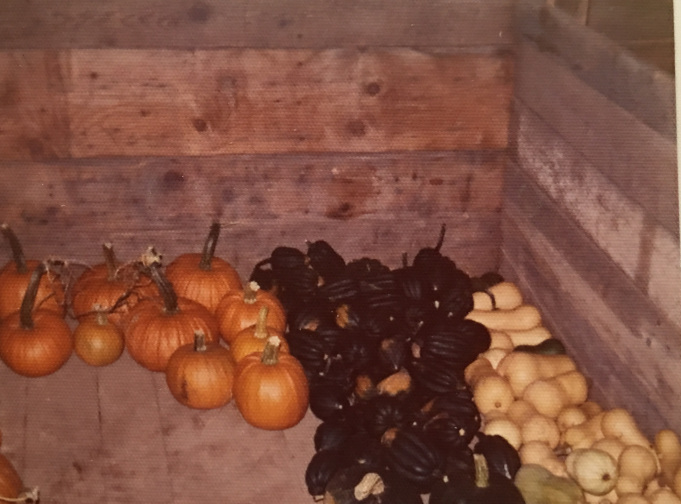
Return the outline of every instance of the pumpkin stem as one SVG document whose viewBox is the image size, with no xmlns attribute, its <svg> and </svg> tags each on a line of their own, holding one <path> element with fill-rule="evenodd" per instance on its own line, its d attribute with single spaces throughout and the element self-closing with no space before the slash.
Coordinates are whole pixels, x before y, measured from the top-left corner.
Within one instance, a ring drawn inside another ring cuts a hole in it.
<svg viewBox="0 0 681 504">
<path fill-rule="evenodd" d="M 485 488 L 489 486 L 489 469 L 486 458 L 483 454 L 474 454 L 475 476 L 475 483 L 478 488 Z"/>
<path fill-rule="evenodd" d="M 117 268 L 117 263 L 112 243 L 104 243 L 102 246 L 105 262 L 107 267 L 108 277 L 108 281 L 113 281 L 116 279 L 118 271 Z"/>
<path fill-rule="evenodd" d="M 1 228 L 2 233 L 8 241 L 12 251 L 13 259 L 16 265 L 17 272 L 23 274 L 27 273 L 28 270 L 24 253 L 21 245 L 17 237 L 11 228 L 7 223 L 2 223 Z"/>
<path fill-rule="evenodd" d="M 205 338 L 205 333 L 201 330 L 197 330 L 194 334 L 194 352 L 205 352 L 207 349 Z"/>
<path fill-rule="evenodd" d="M 210 272 L 212 259 L 214 255 L 221 227 L 218 222 L 214 222 L 211 227 L 203 249 L 201 260 L 199 264 L 199 269 Z"/>
<path fill-rule="evenodd" d="M 275 335 L 268 337 L 261 358 L 261 362 L 266 365 L 275 365 L 278 363 L 278 359 L 281 341 L 281 338 Z"/>
<path fill-rule="evenodd" d="M 34 328 L 33 314 L 32 314 L 36 299 L 42 275 L 46 272 L 47 268 L 45 263 L 40 263 L 32 273 L 20 307 L 20 322 L 23 329 L 29 330 Z"/>
<path fill-rule="evenodd" d="M 37 503 L 39 500 L 39 490 L 38 486 L 33 488 L 24 490 L 15 498 L 0 496 L 0 501 L 4 502 L 27 503 Z"/>
<path fill-rule="evenodd" d="M 257 297 L 257 291 L 261 290 L 258 283 L 254 281 L 250 281 L 245 285 L 243 292 L 243 299 L 244 303 L 249 304 L 255 304 Z"/>
<path fill-rule="evenodd" d="M 441 229 L 438 241 L 435 247 L 434 246 L 434 250 L 439 252 L 443 244 L 446 231 L 446 225 L 444 222 L 441 226 Z"/>
<path fill-rule="evenodd" d="M 264 339 L 269 336 L 269 332 L 267 328 L 267 319 L 269 311 L 269 306 L 263 305 L 260 309 L 258 313 L 258 317 L 255 325 L 255 329 L 253 335 L 256 338 L 260 339 Z"/>
<path fill-rule="evenodd" d="M 153 248 L 149 248 L 143 255 L 141 259 L 142 264 L 155 284 L 163 300 L 165 312 L 169 314 L 176 313 L 179 311 L 177 296 L 171 283 L 164 274 L 161 269 L 161 257 Z"/>
</svg>

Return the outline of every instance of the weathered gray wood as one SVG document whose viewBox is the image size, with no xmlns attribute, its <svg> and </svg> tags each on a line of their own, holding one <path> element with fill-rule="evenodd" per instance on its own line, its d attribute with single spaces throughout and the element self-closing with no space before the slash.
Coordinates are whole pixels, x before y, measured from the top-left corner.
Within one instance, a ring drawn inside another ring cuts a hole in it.
<svg viewBox="0 0 681 504">
<path fill-rule="evenodd" d="M 518 280 L 541 310 L 549 327 L 564 341 L 586 374 L 591 377 L 599 399 L 611 407 L 618 406 L 630 408 L 650 433 L 664 426 L 681 427 L 673 399 L 678 396 L 681 370 L 678 366 L 681 349 L 678 344 L 679 327 L 668 320 L 646 296 L 611 261 L 573 221 L 534 184 L 531 177 L 519 168 L 509 167 L 507 174 L 507 195 L 503 226 L 504 238 L 502 271 Z M 678 275 L 678 263 L 669 264 L 670 282 Z"/>
<path fill-rule="evenodd" d="M 517 9 L 516 22 L 522 36 L 552 58 L 553 62 L 564 67 L 569 72 L 655 130 L 672 140 L 676 139 L 675 96 L 675 86 L 673 77 L 638 59 L 621 45 L 582 25 L 560 9 L 548 7 L 543 1 L 531 0 L 521 0 Z M 528 71 L 521 68 L 517 72 Z"/>
<path fill-rule="evenodd" d="M 244 156 L 203 158 L 88 160 L 73 164 L 12 163 L 0 172 L 0 216 L 10 223 L 22 242 L 28 257 L 56 256 L 89 263 L 101 262 L 101 242 L 112 241 L 121 260 L 132 260 L 153 244 L 169 258 L 190 250 L 199 252 L 211 221 L 217 219 L 224 225 L 217 252 L 234 262 L 244 276 L 279 243 L 304 248 L 305 241 L 325 238 L 349 259 L 371 254 L 399 266 L 403 251 L 413 255 L 422 246 L 435 244 L 441 222 L 450 226 L 443 249 L 467 267 L 479 271 L 497 266 L 499 238 L 498 229 L 504 154 L 484 151 L 480 153 L 438 153 L 353 156 Z M 9 254 L 6 242 L 0 242 L 0 252 Z"/>
<path fill-rule="evenodd" d="M 163 436 L 172 483 L 174 502 L 228 502 L 236 504 L 247 504 L 260 499 L 266 501 L 274 495 L 282 502 L 305 502 L 313 499 L 307 492 L 304 480 L 305 469 L 314 452 L 313 438 L 315 429 L 319 422 L 310 412 L 296 427 L 282 431 L 266 431 L 252 427 L 243 420 L 233 401 L 216 410 L 193 410 L 178 403 L 169 392 L 163 374 L 155 374 L 154 378 L 158 392 L 160 414 L 163 427 Z"/>
<path fill-rule="evenodd" d="M 177 48 L 255 47 L 270 48 L 292 47 L 309 48 L 372 46 L 451 46 L 510 45 L 512 41 L 512 0 L 489 0 L 483 3 L 471 0 L 413 2 L 401 0 L 386 2 L 380 0 L 344 1 L 327 0 L 316 2 L 301 0 L 286 0 L 275 2 L 264 0 L 234 0 L 226 1 L 204 0 L 117 0 L 105 3 L 82 0 L 53 1 L 47 0 L 4 0 L 0 5 L 0 48 Z"/>
<path fill-rule="evenodd" d="M 84 363 L 74 354 L 60 370 L 49 376 L 37 378 L 26 378 L 27 384 L 25 465 L 22 476 L 26 484 L 38 486 L 41 491 L 41 502 L 54 504 L 68 502 L 107 501 L 102 476 L 95 461 L 100 457 L 102 444 L 96 370 Z"/>
<path fill-rule="evenodd" d="M 600 170 L 583 157 L 580 152 L 561 138 L 525 106 L 518 110 L 517 133 L 517 161 L 529 175 L 552 199 L 555 204 L 593 240 L 595 245 L 632 279 L 636 286 L 670 319 L 681 328 L 681 273 L 677 267 L 681 262 L 679 255 L 679 244 L 677 234 L 668 231 L 649 216 L 648 210 L 632 200 Z M 654 190 L 644 186 L 639 191 Z M 670 179 L 669 184 L 676 182 Z"/>
<path fill-rule="evenodd" d="M 25 451 L 26 435 L 25 428 L 27 420 L 27 399 L 28 383 L 26 379 L 10 370 L 4 363 L 0 362 L 0 431 L 2 431 L 2 442 L 0 446 L 0 451 L 14 466 L 21 475 L 25 467 Z M 35 486 L 29 481 L 23 481 L 28 486 Z"/>
<path fill-rule="evenodd" d="M 512 79 L 511 54 L 481 51 L 457 52 L 405 48 L 360 50 L 350 48 L 321 50 L 243 49 L 199 50 L 93 50 L 0 52 L 0 68 L 4 70 L 2 98 L 0 102 L 0 159 L 51 159 L 55 157 L 160 156 L 295 152 L 381 152 L 407 150 L 473 150 L 506 148 Z M 54 86 L 36 76 L 56 74 Z"/>
<path fill-rule="evenodd" d="M 535 113 L 567 143 L 575 147 L 587 161 L 595 166 L 630 198 L 644 207 L 651 218 L 658 221 L 671 233 L 678 234 L 678 197 L 676 147 L 675 141 L 653 130 L 576 77 L 569 69 L 558 62 L 555 56 L 540 52 L 533 44 L 523 43 L 520 50 L 516 94 L 520 102 Z"/>
</svg>

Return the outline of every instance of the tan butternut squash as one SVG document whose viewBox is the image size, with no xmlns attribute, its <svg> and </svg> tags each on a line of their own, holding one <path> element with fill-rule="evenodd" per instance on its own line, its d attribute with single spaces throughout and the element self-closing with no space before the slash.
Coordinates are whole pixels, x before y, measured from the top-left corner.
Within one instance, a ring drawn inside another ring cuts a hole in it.
<svg viewBox="0 0 681 504">
<path fill-rule="evenodd" d="M 653 445 L 642 432 L 630 412 L 622 408 L 615 408 L 604 412 L 601 425 L 601 429 L 606 437 L 612 437 L 620 439 L 627 445 L 636 444 L 651 449 Z"/>
<path fill-rule="evenodd" d="M 531 383 L 539 379 L 546 378 L 551 378 L 559 374 L 577 369 L 573 359 L 566 355 L 542 355 L 523 352 L 511 352 L 500 361 L 497 367 L 497 372 L 508 379 L 512 389 L 516 398 L 521 398 L 525 388 Z"/>
<path fill-rule="evenodd" d="M 573 449 L 581 449 L 590 448 L 596 441 L 605 437 L 601 425 L 604 412 L 602 412 L 578 425 L 569 428 L 564 431 L 561 437 L 561 443 L 567 447 Z"/>
<path fill-rule="evenodd" d="M 493 410 L 505 413 L 514 401 L 513 392 L 509 384 L 507 379 L 498 374 L 487 374 L 476 381 L 475 386 L 472 388 L 473 392 L 473 399 L 477 407 L 481 414 L 486 415 Z"/>
<path fill-rule="evenodd" d="M 621 496 L 631 493 L 642 494 L 646 487 L 655 477 L 658 471 L 658 464 L 657 457 L 652 449 L 636 444 L 625 445 L 618 459 L 618 478 L 615 488 L 618 495 Z"/>
<path fill-rule="evenodd" d="M 491 435 L 499 435 L 505 438 L 516 450 L 519 449 L 522 443 L 522 437 L 519 427 L 512 421 L 502 414 L 500 414 L 490 420 L 486 418 L 481 430 L 484 434 Z"/>
<path fill-rule="evenodd" d="M 561 432 L 565 431 L 569 428 L 580 424 L 586 421 L 587 417 L 583 410 L 578 406 L 567 406 L 559 413 L 556 419 L 556 422 Z"/>
<path fill-rule="evenodd" d="M 541 325 L 525 330 L 506 330 L 504 331 L 511 340 L 514 346 L 515 347 L 523 345 L 537 345 L 552 338 L 552 333 L 545 327 Z"/>
<path fill-rule="evenodd" d="M 487 311 L 496 310 L 509 310 L 514 309 L 523 304 L 523 296 L 517 285 L 509 281 L 504 281 L 490 287 L 485 291 L 480 291 L 473 294 L 474 310 L 483 310 Z"/>
<path fill-rule="evenodd" d="M 531 329 L 540 325 L 542 320 L 541 315 L 537 307 L 533 305 L 523 304 L 513 309 L 505 310 L 498 309 L 489 311 L 485 310 L 473 310 L 466 315 L 467 319 L 476 321 L 484 325 L 490 330 L 503 331 L 522 331 Z"/>
<path fill-rule="evenodd" d="M 668 485 L 673 481 L 674 476 L 681 466 L 681 442 L 676 432 L 670 429 L 662 429 L 655 434 L 654 439 L 654 448 L 659 460 L 661 468 L 661 478 L 663 483 Z"/>
<path fill-rule="evenodd" d="M 522 439 L 522 443 L 527 443 L 531 441 L 540 441 L 546 443 L 550 448 L 555 449 L 559 444 L 561 436 L 558 427 L 553 419 L 539 413 L 530 417 L 520 426 L 520 430 Z"/>
</svg>

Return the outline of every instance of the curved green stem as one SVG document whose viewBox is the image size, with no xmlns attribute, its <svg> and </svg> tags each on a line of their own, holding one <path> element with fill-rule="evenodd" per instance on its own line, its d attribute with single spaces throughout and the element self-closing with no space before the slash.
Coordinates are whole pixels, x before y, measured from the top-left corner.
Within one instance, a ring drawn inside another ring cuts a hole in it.
<svg viewBox="0 0 681 504">
<path fill-rule="evenodd" d="M 210 271 L 212 259 L 214 255 L 220 231 L 220 225 L 218 222 L 214 222 L 211 227 L 203 249 L 202 256 L 199 266 L 203 271 Z"/>
<path fill-rule="evenodd" d="M 12 251 L 13 259 L 16 265 L 16 268 L 19 273 L 23 274 L 28 272 L 28 270 L 24 253 L 20 243 L 17 237 L 11 228 L 7 223 L 3 223 L 0 227 L 3 234 L 9 243 Z"/>
<path fill-rule="evenodd" d="M 34 328 L 33 314 L 33 310 L 35 303 L 42 276 L 47 270 L 45 263 L 40 263 L 32 273 L 20 307 L 20 321 L 22 328 L 29 330 Z"/>
</svg>

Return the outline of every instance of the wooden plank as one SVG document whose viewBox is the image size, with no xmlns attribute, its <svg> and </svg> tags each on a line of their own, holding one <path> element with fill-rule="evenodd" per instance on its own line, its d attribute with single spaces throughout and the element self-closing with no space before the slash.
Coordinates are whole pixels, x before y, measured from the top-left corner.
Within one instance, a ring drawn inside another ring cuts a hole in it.
<svg viewBox="0 0 681 504">
<path fill-rule="evenodd" d="M 382 0 L 309 2 L 305 0 L 281 0 L 275 3 L 265 0 L 234 0 L 220 2 L 212 0 L 118 0 L 104 3 L 85 0 L 70 0 L 55 2 L 48 0 L 4 0 L 0 5 L 0 48 L 26 49 L 63 48 L 200 48 L 244 47 L 277 48 L 285 47 L 312 48 L 373 46 L 449 46 L 511 45 L 512 41 L 512 0 L 489 0 L 483 3 L 471 0 L 412 2 L 405 0 L 386 2 Z"/>
<path fill-rule="evenodd" d="M 282 241 L 304 249 L 305 241 L 326 237 L 348 258 L 371 253 L 399 266 L 402 252 L 414 254 L 419 247 L 435 243 L 441 222 L 450 227 L 444 247 L 470 269 L 492 268 L 497 265 L 499 238 L 498 233 L 504 154 L 495 152 L 356 156 L 245 156 L 202 158 L 89 160 L 74 164 L 60 162 L 49 164 L 12 163 L 0 172 L 0 213 L 18 234 L 29 257 L 60 256 L 91 263 L 101 261 L 100 243 L 112 240 L 121 259 L 130 260 L 154 243 L 169 258 L 189 250 L 199 250 L 211 219 L 219 219 L 225 226 L 217 252 L 231 259 L 244 275 Z"/>
<path fill-rule="evenodd" d="M 610 406 L 619 401 L 640 415 L 648 415 L 646 426 L 659 428 L 666 423 L 678 429 L 681 421 L 675 411 L 672 398 L 678 395 L 680 369 L 677 365 L 681 350 L 678 339 L 679 326 L 667 319 L 657 308 L 608 257 L 599 250 L 577 225 L 564 216 L 562 212 L 534 183 L 531 177 L 514 167 L 509 167 L 507 180 L 509 188 L 504 221 L 503 271 L 512 273 L 531 293 L 531 298 L 540 308 L 554 334 L 563 339 L 600 391 L 602 398 L 609 398 Z M 678 277 L 678 263 L 667 264 L 670 278 Z"/>
<path fill-rule="evenodd" d="M 0 453 L 9 459 L 22 477 L 25 466 L 25 454 L 27 411 L 27 396 L 28 380 L 12 371 L 4 363 L 0 363 L 0 431 L 2 431 L 2 441 L 0 445 Z M 35 486 L 36 483 L 24 479 L 24 484 L 28 486 Z"/>
<path fill-rule="evenodd" d="M 520 0 L 517 12 L 516 23 L 523 36 L 530 40 L 542 51 L 555 57 L 554 62 L 565 67 L 574 75 L 655 130 L 675 141 L 676 137 L 675 86 L 673 75 L 666 74 L 638 59 L 619 44 L 596 32 L 581 25 L 560 9 L 546 6 L 544 1 L 530 0 Z"/>
<path fill-rule="evenodd" d="M 57 372 L 47 377 L 28 379 L 26 426 L 25 466 L 23 470 L 23 478 L 41 489 L 41 502 L 52 503 L 107 501 L 97 461 L 101 453 L 102 440 L 100 431 L 96 371 L 74 356 Z"/>
<path fill-rule="evenodd" d="M 595 166 L 627 196 L 645 208 L 648 214 L 663 225 L 668 232 L 678 235 L 678 196 L 676 146 L 675 141 L 654 131 L 579 79 L 567 68 L 556 61 L 555 57 L 541 52 L 533 44 L 523 43 L 520 52 L 516 93 L 520 102 L 535 113 L 567 143 L 578 149 L 584 159 Z"/>
<path fill-rule="evenodd" d="M 0 158 L 25 159 L 51 159 L 69 156 L 69 131 L 65 89 L 68 77 L 65 72 L 66 54 L 45 49 L 44 51 L 24 51 L 0 52 Z"/>
<path fill-rule="evenodd" d="M 663 38 L 674 38 L 674 23 L 673 0 L 590 0 L 589 17 L 589 26 L 610 38 L 620 43 L 642 40 L 649 40 Z"/>
<path fill-rule="evenodd" d="M 125 353 L 118 361 L 99 370 L 99 397 L 102 444 L 102 454 L 99 462 L 106 498 L 102 501 L 121 504 L 133 501 L 154 504 L 167 504 L 173 502 L 173 487 L 169 472 L 159 413 L 158 393 L 152 372 L 140 367 Z"/>
<path fill-rule="evenodd" d="M 71 52 L 71 81 L 68 96 L 71 130 L 71 153 L 73 157 L 156 155 L 202 155 L 236 153 L 310 152 L 336 151 L 373 152 L 399 150 L 500 149 L 507 145 L 507 123 L 512 82 L 510 54 L 424 52 L 410 49 L 364 50 L 336 49 L 323 51 L 293 50 L 135 51 L 123 50 L 80 50 Z"/>
<path fill-rule="evenodd" d="M 159 406 L 175 502 L 211 502 L 226 501 L 236 504 L 246 504 L 259 500 L 265 503 L 275 495 L 282 502 L 305 502 L 312 499 L 307 492 L 304 480 L 305 469 L 314 452 L 313 439 L 314 431 L 319 422 L 310 411 L 296 427 L 282 431 L 266 431 L 252 427 L 245 422 L 232 402 L 220 409 L 204 411 L 192 410 L 178 403 L 169 393 L 163 375 L 157 373 L 154 377 L 159 395 Z"/>
<path fill-rule="evenodd" d="M 632 279 L 640 290 L 646 293 L 665 315 L 681 326 L 681 283 L 678 272 L 670 274 L 670 264 L 680 265 L 678 237 L 655 222 L 648 214 L 646 210 L 622 192 L 596 167 L 583 158 L 579 152 L 568 144 L 527 108 L 519 109 L 517 160 L 535 182 L 549 195 L 553 202 L 587 233 L 597 246 Z"/>
</svg>

